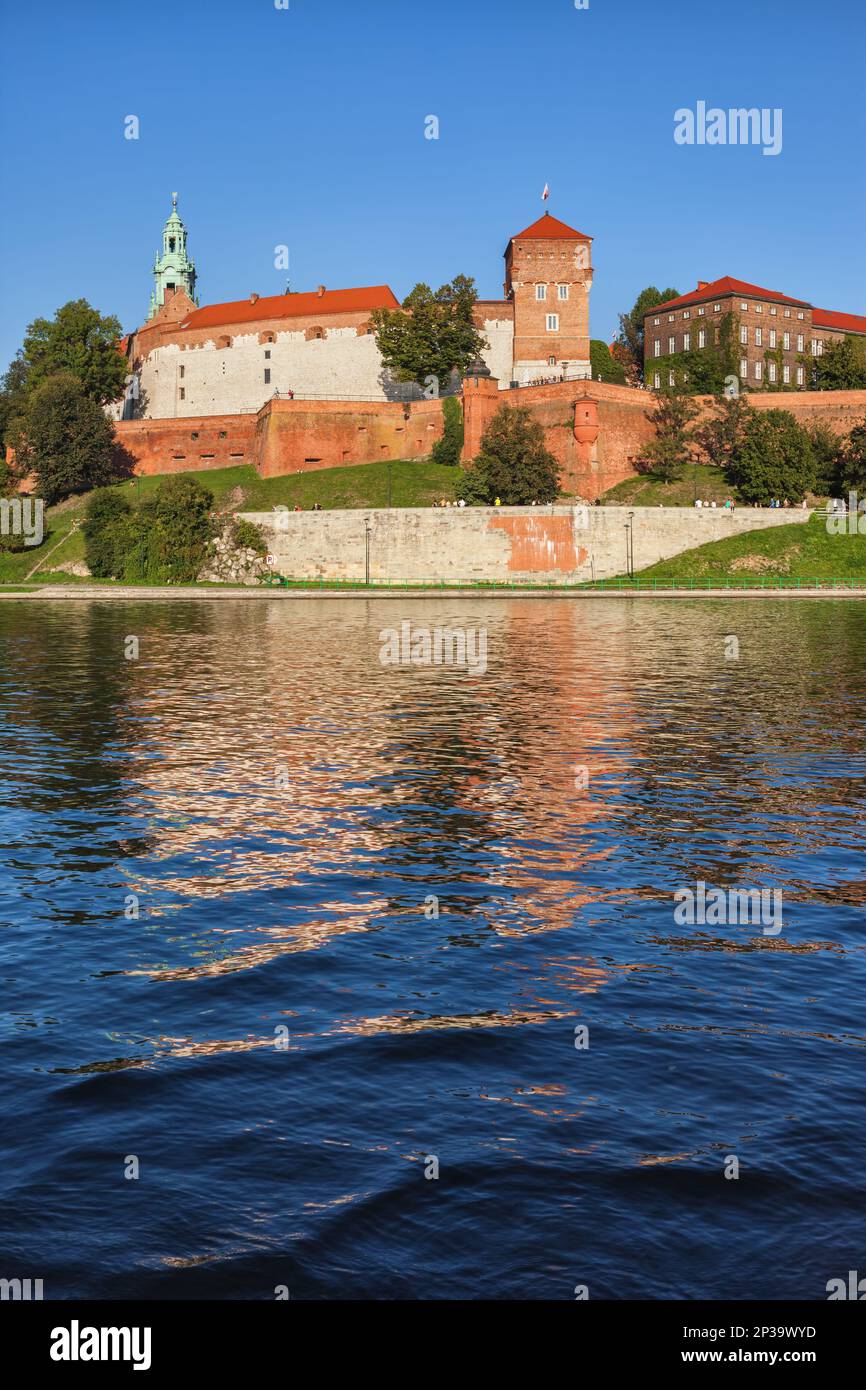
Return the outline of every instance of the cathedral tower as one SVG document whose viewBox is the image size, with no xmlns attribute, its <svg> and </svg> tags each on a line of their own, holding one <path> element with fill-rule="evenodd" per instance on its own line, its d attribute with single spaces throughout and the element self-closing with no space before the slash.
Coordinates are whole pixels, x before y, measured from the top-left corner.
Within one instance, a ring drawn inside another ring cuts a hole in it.
<svg viewBox="0 0 866 1390">
<path fill-rule="evenodd" d="M 194 263 L 186 253 L 187 231 L 177 212 L 177 192 L 172 194 L 172 211 L 164 226 L 162 252 L 156 256 L 153 268 L 155 287 L 151 294 L 150 307 L 148 317 L 152 318 L 171 296 L 178 290 L 184 290 L 191 300 L 197 304 L 195 293 L 196 273 Z"/>
</svg>

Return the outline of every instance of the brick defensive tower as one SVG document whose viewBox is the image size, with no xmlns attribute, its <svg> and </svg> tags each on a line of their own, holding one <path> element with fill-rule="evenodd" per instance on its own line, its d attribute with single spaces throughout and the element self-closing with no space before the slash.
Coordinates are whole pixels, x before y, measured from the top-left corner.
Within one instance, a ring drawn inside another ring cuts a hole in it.
<svg viewBox="0 0 866 1390">
<path fill-rule="evenodd" d="M 554 375 L 571 379 L 591 376 L 589 341 L 589 294 L 592 282 L 591 238 L 546 213 L 539 220 L 511 239 L 505 253 L 505 294 L 514 307 L 513 380 L 523 383 Z"/>
</svg>

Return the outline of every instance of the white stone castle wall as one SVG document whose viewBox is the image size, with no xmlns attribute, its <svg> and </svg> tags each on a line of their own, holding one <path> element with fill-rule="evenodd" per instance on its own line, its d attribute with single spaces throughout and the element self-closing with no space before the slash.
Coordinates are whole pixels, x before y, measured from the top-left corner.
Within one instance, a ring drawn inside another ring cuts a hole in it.
<svg viewBox="0 0 866 1390">
<path fill-rule="evenodd" d="M 300 396 L 387 399 L 380 380 L 381 360 L 373 335 L 358 335 L 354 327 L 328 329 L 326 338 L 307 340 L 303 331 L 276 333 L 274 343 L 259 343 L 259 333 L 232 335 L 232 346 L 218 349 L 214 341 L 182 350 L 172 343 L 155 349 L 143 363 L 140 377 L 145 416 L 161 418 L 257 411 L 277 392 L 284 394 L 291 390 Z M 270 369 L 270 383 L 265 382 L 265 370 Z"/>
<path fill-rule="evenodd" d="M 482 355 L 493 377 L 498 380 L 501 389 L 507 389 L 512 378 L 514 330 L 513 318 L 506 320 L 485 320 L 482 331 L 489 345 Z"/>
<path fill-rule="evenodd" d="M 276 392 L 316 398 L 388 399 L 381 380 L 382 363 L 374 335 L 358 335 L 355 326 L 327 329 L 324 339 L 307 339 L 303 331 L 276 332 L 274 343 L 260 343 L 259 332 L 233 334 L 230 348 L 217 348 L 215 340 L 182 350 L 176 343 L 155 348 L 143 362 L 138 383 L 141 400 L 134 413 L 152 419 L 255 412 Z M 483 326 L 489 346 L 482 354 L 491 373 L 506 390 L 512 377 L 513 322 L 489 319 Z M 106 408 L 113 419 L 123 418 L 123 401 Z M 270 382 L 264 382 L 266 369 L 270 369 Z"/>
</svg>

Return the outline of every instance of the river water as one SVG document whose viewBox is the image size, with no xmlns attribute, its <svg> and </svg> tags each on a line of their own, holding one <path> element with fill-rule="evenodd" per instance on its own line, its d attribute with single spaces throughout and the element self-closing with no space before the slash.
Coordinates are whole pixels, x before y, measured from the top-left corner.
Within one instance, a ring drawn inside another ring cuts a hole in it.
<svg viewBox="0 0 866 1390">
<path fill-rule="evenodd" d="M 852 601 L 439 598 L 0 605 L 2 1105 L 0 1277 L 43 1278 L 45 1297 L 392 1298 L 594 1298 L 826 1298 L 826 1281 L 866 1267 L 864 722 L 866 606 Z M 673 894 L 698 885 L 781 893 L 780 920 L 683 920 Z M 474 664 L 405 664 L 405 622 L 417 657 L 425 656 L 424 629 L 467 628 Z"/>
</svg>

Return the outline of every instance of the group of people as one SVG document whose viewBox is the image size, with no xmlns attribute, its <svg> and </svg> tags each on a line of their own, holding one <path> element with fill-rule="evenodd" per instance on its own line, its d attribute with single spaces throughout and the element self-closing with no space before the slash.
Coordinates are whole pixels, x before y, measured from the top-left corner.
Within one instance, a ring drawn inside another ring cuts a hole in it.
<svg viewBox="0 0 866 1390">
<path fill-rule="evenodd" d="M 434 508 L 457 507 L 464 508 L 466 505 L 465 499 L 461 498 L 457 501 L 452 501 L 442 498 L 438 503 L 434 500 L 432 504 Z"/>
<path fill-rule="evenodd" d="M 694 504 L 696 508 L 707 508 L 716 509 L 718 504 L 715 500 L 710 501 L 696 498 Z M 732 511 L 736 508 L 733 498 L 728 498 L 721 505 L 722 509 L 727 509 Z"/>
</svg>

